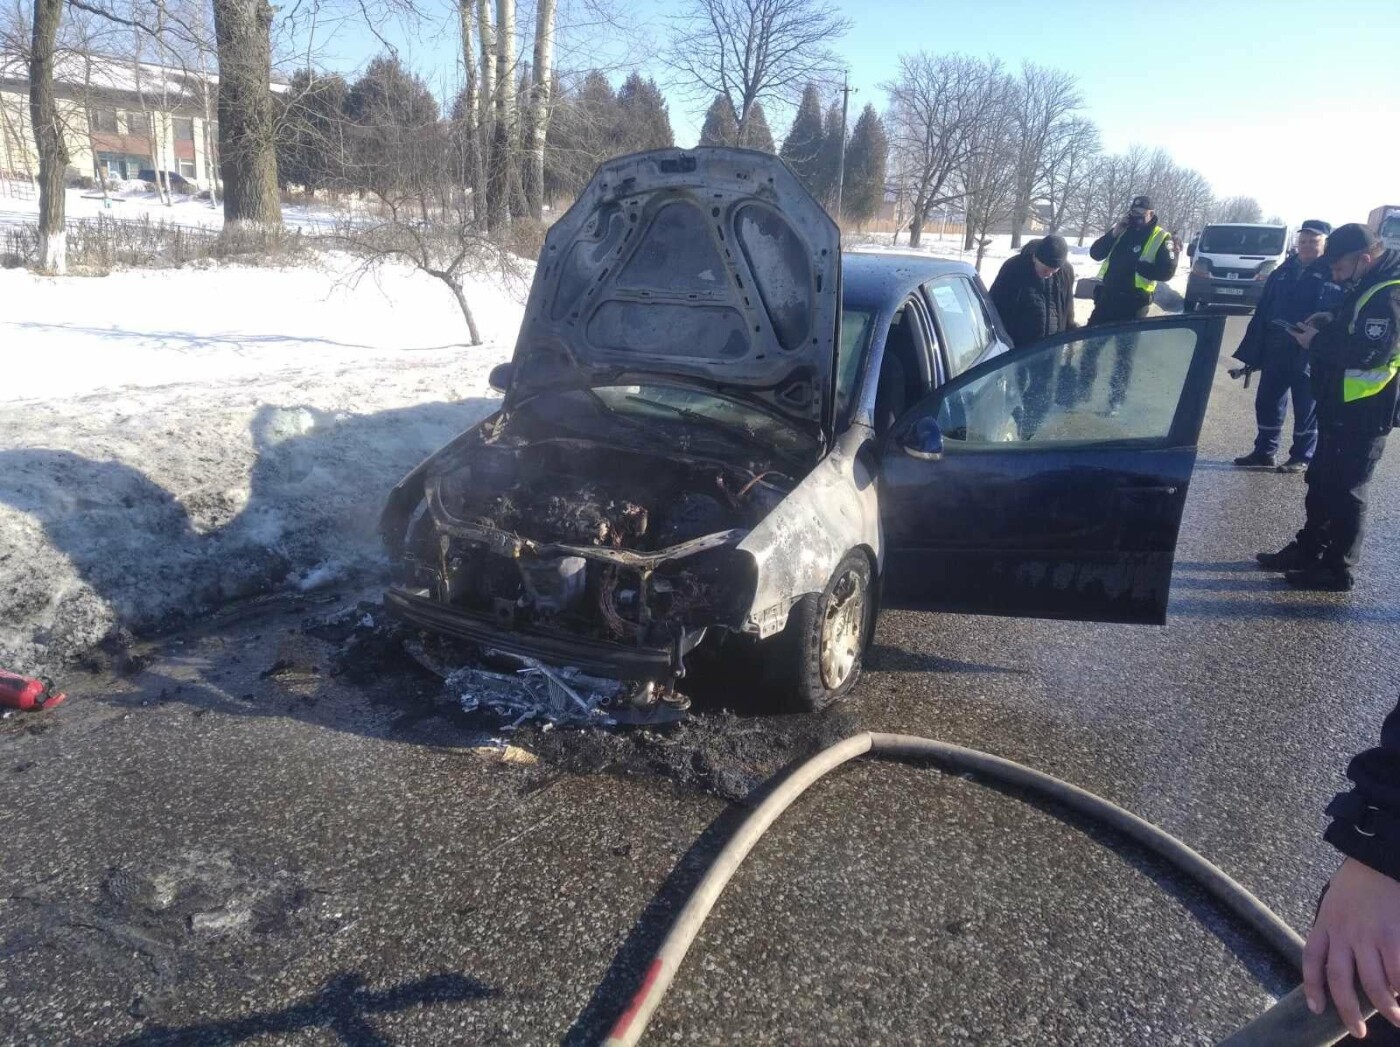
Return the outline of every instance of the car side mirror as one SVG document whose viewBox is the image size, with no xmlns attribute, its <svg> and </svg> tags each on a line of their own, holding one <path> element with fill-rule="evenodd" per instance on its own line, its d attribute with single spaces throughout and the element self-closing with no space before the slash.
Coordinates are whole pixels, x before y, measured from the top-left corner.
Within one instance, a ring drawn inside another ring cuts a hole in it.
<svg viewBox="0 0 1400 1047">
<path fill-rule="evenodd" d="M 513 379 L 513 373 L 514 367 L 513 362 L 505 362 L 494 367 L 489 374 L 488 381 L 490 388 L 502 394 L 506 393 L 509 389 Z"/>
<path fill-rule="evenodd" d="M 1092 300 L 1100 283 L 1099 279 L 1095 277 L 1084 277 L 1077 280 L 1075 290 L 1075 298 L 1079 299 Z"/>
<path fill-rule="evenodd" d="M 943 434 L 936 420 L 931 417 L 923 417 L 918 420 L 910 430 L 903 435 L 900 442 L 904 453 L 910 457 L 925 461 L 938 461 L 943 457 L 944 447 Z"/>
</svg>

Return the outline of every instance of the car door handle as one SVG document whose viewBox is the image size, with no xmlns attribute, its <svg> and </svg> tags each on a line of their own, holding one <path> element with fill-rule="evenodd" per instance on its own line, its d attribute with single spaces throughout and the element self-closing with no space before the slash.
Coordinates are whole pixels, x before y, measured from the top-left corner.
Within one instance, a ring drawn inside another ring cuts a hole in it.
<svg viewBox="0 0 1400 1047">
<path fill-rule="evenodd" d="M 1177 494 L 1180 486 L 1172 485 L 1151 485 L 1149 486 L 1132 486 L 1118 489 L 1121 495 L 1128 496 L 1154 494 L 1170 496 Z"/>
</svg>

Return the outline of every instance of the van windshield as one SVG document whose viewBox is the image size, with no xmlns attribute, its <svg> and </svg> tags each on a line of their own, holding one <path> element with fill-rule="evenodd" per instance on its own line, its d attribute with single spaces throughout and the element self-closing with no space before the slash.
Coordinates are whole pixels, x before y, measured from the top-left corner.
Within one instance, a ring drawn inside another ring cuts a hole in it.
<svg viewBox="0 0 1400 1047">
<path fill-rule="evenodd" d="M 1394 214 L 1387 217 L 1383 224 L 1379 234 L 1382 238 L 1389 239 L 1400 238 L 1400 214 Z"/>
<path fill-rule="evenodd" d="M 1285 241 L 1285 228 L 1279 227 L 1212 225 L 1204 229 L 1198 251 L 1204 254 L 1276 256 L 1283 253 Z"/>
</svg>

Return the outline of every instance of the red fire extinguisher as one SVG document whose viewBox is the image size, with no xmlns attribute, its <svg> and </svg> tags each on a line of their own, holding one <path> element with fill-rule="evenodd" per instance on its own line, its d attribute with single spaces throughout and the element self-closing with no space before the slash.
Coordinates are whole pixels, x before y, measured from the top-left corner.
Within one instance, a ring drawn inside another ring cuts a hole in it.
<svg viewBox="0 0 1400 1047">
<path fill-rule="evenodd" d="M 50 708 L 65 700 L 66 694 L 54 691 L 52 681 L 45 679 L 28 678 L 0 669 L 0 707 L 7 707 L 25 711 L 36 711 Z"/>
</svg>

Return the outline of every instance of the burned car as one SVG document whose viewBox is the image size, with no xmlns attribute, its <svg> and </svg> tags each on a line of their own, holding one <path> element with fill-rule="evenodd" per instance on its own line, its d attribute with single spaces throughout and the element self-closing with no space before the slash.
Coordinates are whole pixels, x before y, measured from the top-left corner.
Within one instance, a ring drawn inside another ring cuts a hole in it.
<svg viewBox="0 0 1400 1047">
<path fill-rule="evenodd" d="M 391 493 L 380 525 L 396 574 L 385 601 L 408 622 L 494 649 L 603 676 L 669 687 L 702 643 L 753 647 L 766 682 L 806 709 L 820 707 L 854 686 L 879 605 L 1148 623 L 1163 620 L 1178 528 L 1221 334 L 1220 318 L 1175 318 L 1072 334 L 1008 354 L 979 281 L 966 265 L 895 256 L 848 259 L 853 280 L 843 309 L 843 264 L 837 227 L 778 157 L 737 149 L 668 149 L 607 162 L 545 240 L 513 358 L 492 373 L 503 407 L 414 469 Z"/>
</svg>

